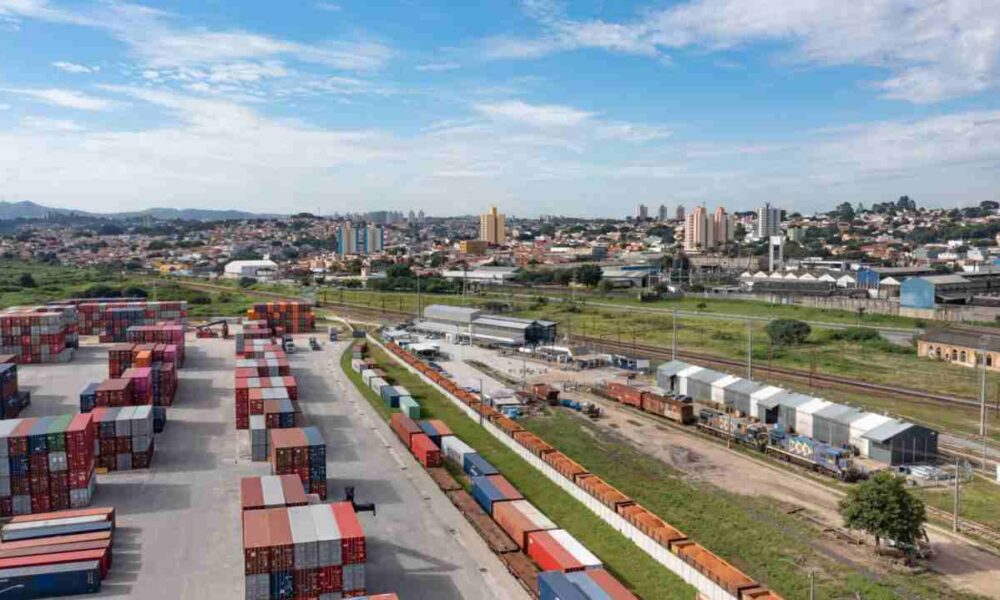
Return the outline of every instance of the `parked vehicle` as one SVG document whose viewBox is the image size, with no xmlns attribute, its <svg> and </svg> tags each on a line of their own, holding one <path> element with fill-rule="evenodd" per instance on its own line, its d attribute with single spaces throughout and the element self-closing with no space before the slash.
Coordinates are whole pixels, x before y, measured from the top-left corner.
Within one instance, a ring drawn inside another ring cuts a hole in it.
<svg viewBox="0 0 1000 600">
<path fill-rule="evenodd" d="M 310 337 L 309 340 L 310 348 L 315 351 L 320 350 L 321 350 L 321 347 L 319 343 L 315 337 Z"/>
</svg>

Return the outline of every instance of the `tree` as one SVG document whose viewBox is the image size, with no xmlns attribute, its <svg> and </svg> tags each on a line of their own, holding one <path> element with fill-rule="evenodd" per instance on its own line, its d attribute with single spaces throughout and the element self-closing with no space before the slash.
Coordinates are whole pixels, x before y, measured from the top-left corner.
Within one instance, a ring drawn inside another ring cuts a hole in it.
<svg viewBox="0 0 1000 600">
<path fill-rule="evenodd" d="M 33 288 L 37 287 L 37 284 L 33 277 L 31 273 L 25 272 L 20 275 L 18 282 L 19 285 L 24 288 Z"/>
<path fill-rule="evenodd" d="M 596 287 L 601 280 L 603 274 L 600 266 L 592 264 L 588 264 L 577 267 L 576 274 L 576 278 L 579 283 L 589 287 Z"/>
<path fill-rule="evenodd" d="M 148 298 L 148 293 L 146 289 L 142 287 L 136 286 L 126 286 L 122 291 L 122 295 L 126 297 L 144 298 Z"/>
<path fill-rule="evenodd" d="M 413 273 L 409 265 L 405 264 L 393 264 L 386 269 L 386 276 L 391 279 L 402 278 L 408 278 L 413 277 Z"/>
<path fill-rule="evenodd" d="M 847 527 L 865 531 L 875 537 L 877 551 L 882 538 L 888 538 L 904 548 L 912 549 L 921 535 L 923 525 L 926 520 L 926 511 L 923 502 L 908 492 L 905 487 L 905 480 L 891 473 L 882 471 L 849 490 L 847 496 L 840 503 L 840 513 Z"/>
<path fill-rule="evenodd" d="M 777 319 L 769 323 L 766 329 L 767 334 L 773 343 L 778 346 L 793 345 L 802 343 L 807 339 L 811 332 L 810 326 L 806 323 L 802 321 L 791 319 Z"/>
<path fill-rule="evenodd" d="M 241 277 L 239 280 L 239 286 L 242 288 L 248 288 L 257 283 L 256 279 L 252 277 Z"/>
<path fill-rule="evenodd" d="M 832 215 L 840 220 L 849 221 L 853 220 L 855 216 L 855 211 L 849 202 L 844 202 L 837 206 Z"/>
</svg>

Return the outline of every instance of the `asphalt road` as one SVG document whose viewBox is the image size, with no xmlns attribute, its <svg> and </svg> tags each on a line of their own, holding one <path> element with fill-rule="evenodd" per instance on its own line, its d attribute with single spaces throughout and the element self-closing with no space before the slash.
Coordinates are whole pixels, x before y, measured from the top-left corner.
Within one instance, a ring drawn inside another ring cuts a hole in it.
<svg viewBox="0 0 1000 600">
<path fill-rule="evenodd" d="M 267 463 L 250 463 L 246 431 L 235 431 L 233 401 L 233 341 L 195 340 L 189 337 L 187 362 L 181 372 L 181 383 L 164 432 L 157 436 L 152 469 L 101 475 L 93 506 L 115 506 L 118 514 L 113 566 L 97 598 L 121 597 L 151 599 L 222 599 L 243 597 L 239 478 L 269 473 Z M 528 598 L 517 583 L 343 375 L 337 359 L 346 342 L 318 352 L 302 351 L 290 358 L 298 380 L 306 424 L 320 425 L 327 440 L 330 499 L 342 498 L 344 485 L 356 486 L 358 500 L 378 503 L 378 517 L 365 513 L 359 517 L 368 537 L 367 581 L 370 593 L 403 592 L 406 599 Z M 87 383 L 107 378 L 107 347 L 84 346 L 71 364 L 19 367 L 20 387 L 32 391 L 32 404 L 23 416 L 40 416 L 78 412 L 78 393 Z M 299 348 L 308 348 L 303 336 Z"/>
</svg>

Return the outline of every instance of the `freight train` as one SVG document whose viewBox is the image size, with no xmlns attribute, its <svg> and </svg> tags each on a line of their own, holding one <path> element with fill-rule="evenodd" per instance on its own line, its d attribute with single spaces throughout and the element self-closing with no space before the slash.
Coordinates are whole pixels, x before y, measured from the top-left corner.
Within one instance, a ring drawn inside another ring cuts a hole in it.
<svg viewBox="0 0 1000 600">
<path fill-rule="evenodd" d="M 443 375 L 395 343 L 389 342 L 384 346 L 397 357 L 502 431 L 522 447 L 540 459 L 580 489 L 631 524 L 663 548 L 677 557 L 689 567 L 717 585 L 737 600 L 782 600 L 780 596 L 697 543 L 645 508 L 547 443 L 495 409 L 481 402 L 478 396 L 466 390 L 453 380 Z M 685 423 L 695 422 L 692 404 L 664 398 L 661 415 Z M 658 399 L 650 395 L 649 407 L 659 408 Z M 643 395 L 639 393 L 638 400 L 641 409 Z M 634 393 L 628 403 L 635 405 Z"/>
<path fill-rule="evenodd" d="M 695 425 L 699 430 L 719 438 L 733 441 L 792 464 L 843 480 L 849 480 L 854 474 L 849 452 L 807 437 L 791 435 L 779 425 L 767 425 L 745 417 L 739 417 L 708 408 L 701 409 L 696 416 L 691 398 L 686 396 L 672 396 L 618 382 L 608 382 L 594 390 L 597 394 L 648 413 L 685 425 Z"/>
</svg>

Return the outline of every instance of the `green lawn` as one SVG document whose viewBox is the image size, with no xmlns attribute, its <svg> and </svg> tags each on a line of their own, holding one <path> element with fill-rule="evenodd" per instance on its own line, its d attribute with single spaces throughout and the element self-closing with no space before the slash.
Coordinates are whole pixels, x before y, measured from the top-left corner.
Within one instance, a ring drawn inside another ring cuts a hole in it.
<svg viewBox="0 0 1000 600">
<path fill-rule="evenodd" d="M 831 559 L 811 542 L 820 534 L 815 528 L 783 512 L 772 500 L 729 493 L 706 483 L 691 481 L 664 463 L 637 450 L 622 439 L 562 410 L 544 416 L 525 419 L 524 425 L 575 460 L 620 489 L 688 535 L 757 579 L 765 582 L 786 598 L 808 598 L 808 572 L 816 573 L 817 598 L 850 598 L 859 592 L 865 599 L 916 598 L 961 598 L 970 597 L 951 591 L 935 574 L 876 576 Z"/>
<path fill-rule="evenodd" d="M 462 439 L 471 445 L 485 458 L 498 468 L 525 497 L 597 555 L 611 572 L 640 596 L 647 599 L 670 599 L 687 600 L 695 596 L 693 589 L 595 516 L 590 511 L 480 427 L 431 386 L 374 347 L 370 354 L 387 373 L 390 379 L 406 387 L 420 403 L 424 418 L 440 418 Z M 342 355 L 341 366 L 355 385 L 384 418 L 388 420 L 390 412 L 373 392 L 364 385 L 359 375 L 350 368 L 350 349 Z"/>
</svg>

